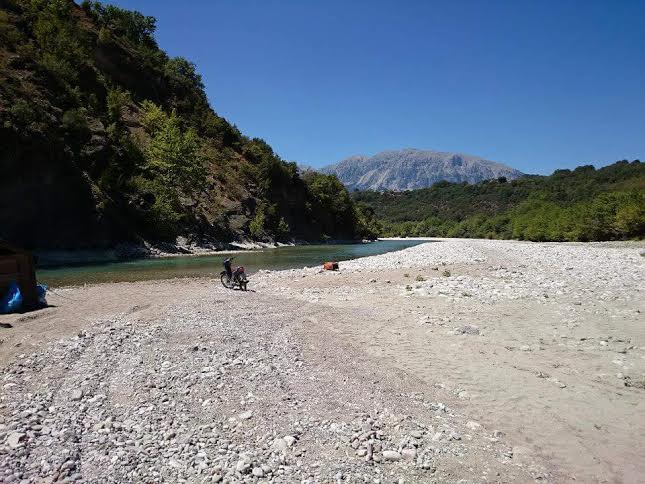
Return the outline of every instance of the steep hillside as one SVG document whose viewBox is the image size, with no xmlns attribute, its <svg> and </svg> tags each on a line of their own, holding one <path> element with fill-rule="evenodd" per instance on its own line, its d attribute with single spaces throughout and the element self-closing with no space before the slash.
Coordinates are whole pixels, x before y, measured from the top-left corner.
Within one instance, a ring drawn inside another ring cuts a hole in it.
<svg viewBox="0 0 645 484">
<path fill-rule="evenodd" d="M 513 179 L 523 175 L 519 171 L 502 164 L 465 154 L 412 149 L 385 151 L 370 157 L 354 156 L 323 169 L 323 173 L 334 174 L 350 189 L 368 190 L 407 190 L 425 188 L 440 181 L 475 183 L 484 180 L 502 177 Z"/>
<path fill-rule="evenodd" d="M 155 18 L 86 0 L 80 7 L 70 0 L 0 0 L 0 237 L 28 247 L 65 248 L 107 246 L 123 241 L 170 240 L 182 234 L 197 242 L 250 238 L 258 240 L 291 239 L 350 238 L 369 235 L 361 229 L 362 214 L 356 212 L 348 193 L 336 178 L 312 173 L 302 176 L 294 163 L 283 162 L 262 139 L 249 139 L 210 108 L 196 66 L 184 58 L 171 58 L 159 49 L 154 38 Z"/>
<path fill-rule="evenodd" d="M 564 241 L 610 240 L 645 236 L 645 166 L 637 160 L 632 162 L 621 161 L 597 170 L 592 166 L 582 166 L 572 170 L 558 170 L 549 176 L 525 176 L 510 182 L 502 178 L 475 184 L 440 182 L 427 189 L 398 192 L 380 192 L 374 191 L 354 192 L 353 199 L 373 211 L 382 235 L 501 238 Z"/>
</svg>

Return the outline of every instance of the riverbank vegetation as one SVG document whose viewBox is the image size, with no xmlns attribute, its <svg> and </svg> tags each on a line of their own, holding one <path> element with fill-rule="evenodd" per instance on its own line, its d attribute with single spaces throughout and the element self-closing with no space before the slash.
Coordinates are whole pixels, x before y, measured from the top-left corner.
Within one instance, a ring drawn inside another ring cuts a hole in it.
<svg viewBox="0 0 645 484">
<path fill-rule="evenodd" d="M 4 166 L 0 189 L 0 236 L 27 247 L 70 248 L 111 245 L 122 241 L 172 240 L 180 234 L 195 240 L 292 240 L 349 239 L 373 237 L 369 216 L 356 206 L 346 189 L 333 176 L 301 173 L 296 164 L 281 159 L 263 139 L 246 137 L 237 127 L 215 113 L 210 106 L 197 67 L 187 59 L 167 55 L 155 42 L 155 18 L 97 2 L 84 1 L 80 6 L 69 0 L 6 0 L 0 3 L 0 157 Z"/>
<path fill-rule="evenodd" d="M 445 182 L 440 182 L 427 189 L 399 192 L 353 192 L 355 202 L 373 207 L 376 220 L 382 224 L 381 236 L 409 236 L 467 237 L 545 241 L 591 241 L 642 238 L 645 234 L 645 166 L 639 161 L 621 161 L 599 169 L 589 165 L 570 170 L 558 170 L 549 176 L 527 176 L 511 181 L 502 178 L 470 185 Z"/>
</svg>

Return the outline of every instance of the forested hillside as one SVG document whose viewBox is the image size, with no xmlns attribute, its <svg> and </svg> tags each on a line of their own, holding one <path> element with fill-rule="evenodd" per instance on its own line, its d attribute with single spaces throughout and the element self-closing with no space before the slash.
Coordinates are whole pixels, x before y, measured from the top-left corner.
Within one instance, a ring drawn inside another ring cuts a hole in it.
<svg viewBox="0 0 645 484">
<path fill-rule="evenodd" d="M 423 236 L 521 239 L 539 241 L 593 241 L 645 237 L 645 167 L 640 161 L 621 161 L 600 169 L 583 165 L 573 170 L 558 170 L 549 176 L 525 176 L 512 181 L 501 178 L 474 184 L 439 182 L 430 188 L 403 192 L 354 192 L 353 197 L 360 205 L 371 207 L 381 226 L 376 228 L 382 235 L 397 236 Z"/>
<path fill-rule="evenodd" d="M 246 238 L 257 240 L 352 238 L 370 236 L 346 189 L 335 177 L 314 173 L 301 174 L 295 163 L 286 163 L 261 139 L 250 139 L 211 109 L 195 65 L 186 59 L 169 57 L 155 42 L 155 18 L 86 0 L 79 6 L 69 0 L 0 0 L 0 237 L 28 247 L 63 248 L 105 246 L 124 241 L 170 240 L 182 234 L 196 241 L 230 240 Z"/>
</svg>

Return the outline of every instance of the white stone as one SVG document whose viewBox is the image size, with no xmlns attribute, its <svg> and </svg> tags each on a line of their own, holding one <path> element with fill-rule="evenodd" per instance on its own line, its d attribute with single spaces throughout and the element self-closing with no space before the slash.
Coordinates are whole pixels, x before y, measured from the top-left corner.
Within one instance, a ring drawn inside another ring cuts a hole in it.
<svg viewBox="0 0 645 484">
<path fill-rule="evenodd" d="M 387 462 L 395 462 L 401 460 L 401 454 L 395 451 L 387 450 L 386 450 L 382 452 L 383 460 Z"/>
<path fill-rule="evenodd" d="M 26 434 L 18 432 L 13 432 L 8 435 L 8 436 L 6 440 L 7 445 L 11 448 L 14 449 L 21 446 L 21 444 L 24 439 L 26 435 Z"/>
<path fill-rule="evenodd" d="M 481 424 L 477 423 L 479 422 L 472 421 L 468 421 L 466 424 L 466 427 L 472 430 L 477 430 L 481 428 Z"/>
<path fill-rule="evenodd" d="M 406 448 L 401 451 L 402 457 L 407 460 L 412 460 L 416 457 L 417 453 L 416 449 Z"/>
</svg>

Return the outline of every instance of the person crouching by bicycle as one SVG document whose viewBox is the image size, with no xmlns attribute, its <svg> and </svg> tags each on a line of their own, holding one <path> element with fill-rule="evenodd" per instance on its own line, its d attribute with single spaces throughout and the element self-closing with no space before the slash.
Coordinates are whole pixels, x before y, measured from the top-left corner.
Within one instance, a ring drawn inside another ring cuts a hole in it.
<svg viewBox="0 0 645 484">
<path fill-rule="evenodd" d="M 232 265 L 232 260 L 235 258 L 228 258 L 226 259 L 225 259 L 223 264 L 229 280 L 232 280 L 233 276 Z"/>
</svg>

